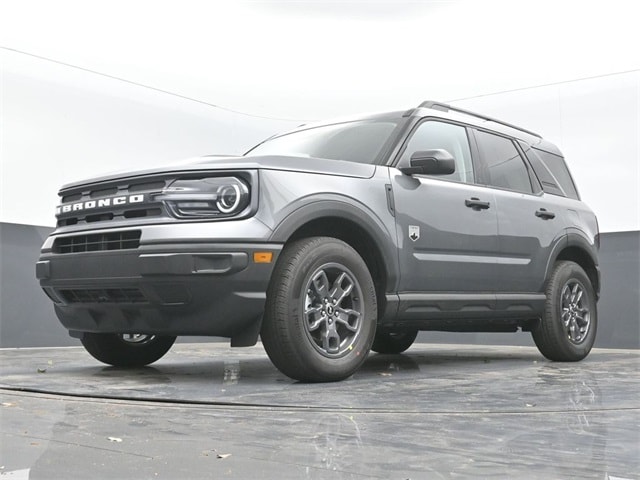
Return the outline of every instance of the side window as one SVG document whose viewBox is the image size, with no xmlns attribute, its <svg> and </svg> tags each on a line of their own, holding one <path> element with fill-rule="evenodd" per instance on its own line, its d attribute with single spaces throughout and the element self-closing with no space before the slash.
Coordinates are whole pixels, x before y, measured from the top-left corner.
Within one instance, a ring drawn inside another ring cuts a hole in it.
<svg viewBox="0 0 640 480">
<path fill-rule="evenodd" d="M 417 151 L 437 149 L 443 149 L 447 151 L 454 157 L 456 168 L 454 174 L 432 176 L 435 178 L 470 183 L 474 182 L 473 168 L 468 138 L 465 127 L 448 123 L 428 120 L 420 124 L 412 134 L 399 161 L 400 166 L 409 165 L 410 156 Z"/>
<path fill-rule="evenodd" d="M 541 185 L 544 192 L 547 193 L 562 196 L 566 196 L 559 183 L 547 167 L 540 158 L 530 146 L 523 142 L 519 142 L 531 166 Z"/>
<path fill-rule="evenodd" d="M 483 164 L 482 181 L 488 185 L 524 193 L 532 193 L 532 189 L 531 182 L 527 168 L 516 147 L 510 139 L 482 131 L 475 131 L 478 147 Z"/>
<path fill-rule="evenodd" d="M 575 199 L 580 199 L 574 183 L 563 158 L 563 157 L 540 150 L 534 149 L 535 153 L 539 156 L 542 161 L 566 195 L 568 197 Z"/>
</svg>

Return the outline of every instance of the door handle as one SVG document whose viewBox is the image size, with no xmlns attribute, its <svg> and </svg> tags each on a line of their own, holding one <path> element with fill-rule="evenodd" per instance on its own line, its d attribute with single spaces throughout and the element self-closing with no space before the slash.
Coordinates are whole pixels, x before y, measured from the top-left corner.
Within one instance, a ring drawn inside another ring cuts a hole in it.
<svg viewBox="0 0 640 480">
<path fill-rule="evenodd" d="M 467 199 L 465 201 L 465 206 L 469 207 L 476 211 L 484 209 L 489 209 L 490 207 L 490 203 L 488 202 L 480 201 L 480 199 L 475 197 L 471 197 L 473 198 Z"/>
<path fill-rule="evenodd" d="M 555 213 L 548 211 L 544 208 L 541 208 L 535 212 L 536 216 L 545 220 L 551 219 L 555 218 Z"/>
</svg>

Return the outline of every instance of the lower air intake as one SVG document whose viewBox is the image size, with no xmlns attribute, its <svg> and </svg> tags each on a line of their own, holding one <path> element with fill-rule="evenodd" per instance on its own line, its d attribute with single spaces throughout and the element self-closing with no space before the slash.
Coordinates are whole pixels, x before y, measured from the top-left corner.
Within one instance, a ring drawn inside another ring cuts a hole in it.
<svg viewBox="0 0 640 480">
<path fill-rule="evenodd" d="M 141 231 L 137 230 L 135 231 L 127 231 L 89 234 L 64 237 L 57 238 L 54 243 L 53 248 L 54 253 L 62 254 L 88 252 L 117 250 L 134 249 L 138 248 L 140 244 Z"/>
<path fill-rule="evenodd" d="M 62 289 L 58 291 L 60 295 L 68 304 L 79 303 L 144 303 L 148 302 L 142 291 L 136 288 L 114 288 L 110 289 Z"/>
</svg>

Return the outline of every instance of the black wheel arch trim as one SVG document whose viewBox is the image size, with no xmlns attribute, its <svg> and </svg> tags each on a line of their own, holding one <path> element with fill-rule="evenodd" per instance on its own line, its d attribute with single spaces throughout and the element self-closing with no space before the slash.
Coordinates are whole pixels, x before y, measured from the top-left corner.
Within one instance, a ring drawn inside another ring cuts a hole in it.
<svg viewBox="0 0 640 480">
<path fill-rule="evenodd" d="M 381 261 L 387 274 L 386 293 L 396 292 L 399 273 L 395 228 L 395 219 L 389 215 L 391 225 L 387 226 L 371 209 L 360 203 L 356 205 L 343 201 L 338 197 L 329 199 L 325 198 L 312 200 L 307 198 L 303 205 L 296 204 L 291 205 L 283 219 L 273 230 L 272 234 L 268 241 L 276 243 L 285 243 L 303 226 L 313 221 L 331 217 L 337 217 L 355 224 L 367 233 L 377 245 L 381 254 Z M 332 236 L 330 232 L 326 232 L 326 236 Z M 389 227 L 393 228 L 393 233 L 389 231 Z M 353 202 L 353 198 L 349 198 L 349 202 Z M 385 208 L 385 213 L 389 212 Z"/>
<path fill-rule="evenodd" d="M 548 279 L 552 272 L 555 264 L 563 253 L 570 248 L 575 248 L 579 250 L 587 256 L 593 265 L 595 272 L 596 280 L 593 286 L 596 298 L 599 298 L 601 285 L 600 272 L 597 256 L 597 246 L 594 242 L 590 242 L 585 234 L 581 231 L 572 229 L 566 232 L 560 240 L 555 245 L 549 258 L 544 279 Z"/>
</svg>

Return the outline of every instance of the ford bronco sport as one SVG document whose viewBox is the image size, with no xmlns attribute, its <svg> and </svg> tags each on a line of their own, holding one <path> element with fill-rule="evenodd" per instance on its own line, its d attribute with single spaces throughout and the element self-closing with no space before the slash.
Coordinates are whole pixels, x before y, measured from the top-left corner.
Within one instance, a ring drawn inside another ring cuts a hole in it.
<svg viewBox="0 0 640 480">
<path fill-rule="evenodd" d="M 232 346 L 254 346 L 259 336 L 270 359 L 284 374 L 301 381 L 332 381 L 347 378 L 364 362 L 370 350 L 394 355 L 408 349 L 420 330 L 495 332 L 529 331 L 543 356 L 556 361 L 578 361 L 587 356 L 595 340 L 600 279 L 597 256 L 599 237 L 596 217 L 581 200 L 559 149 L 537 134 L 502 121 L 429 100 L 414 109 L 305 126 L 267 140 L 240 157 L 205 157 L 186 165 L 113 175 L 66 185 L 61 190 L 56 229 L 45 242 L 35 271 L 62 324 L 96 359 L 115 366 L 142 366 L 160 359 L 180 334 L 229 337 Z"/>
</svg>

